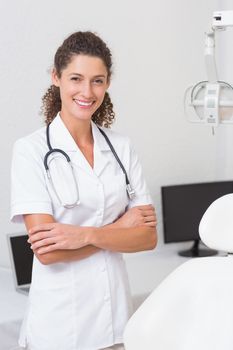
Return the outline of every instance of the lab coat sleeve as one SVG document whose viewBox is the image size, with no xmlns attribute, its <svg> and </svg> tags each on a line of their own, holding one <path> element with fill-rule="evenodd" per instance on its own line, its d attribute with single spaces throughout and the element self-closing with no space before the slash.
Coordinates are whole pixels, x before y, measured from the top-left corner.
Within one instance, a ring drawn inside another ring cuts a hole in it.
<svg viewBox="0 0 233 350">
<path fill-rule="evenodd" d="M 142 205 L 153 204 L 151 197 L 148 190 L 146 182 L 144 178 L 141 165 L 138 156 L 132 146 L 130 144 L 130 159 L 129 163 L 130 167 L 129 168 L 129 179 L 131 186 L 135 192 L 135 196 L 133 198 L 129 203 L 128 208 L 131 208 L 135 206 Z"/>
<path fill-rule="evenodd" d="M 23 214 L 43 213 L 44 214 L 53 214 L 51 199 L 47 190 L 45 178 L 45 174 L 43 170 L 43 161 L 31 144 L 24 139 L 20 139 L 14 144 L 11 171 L 11 221 L 17 223 L 23 223 Z"/>
</svg>

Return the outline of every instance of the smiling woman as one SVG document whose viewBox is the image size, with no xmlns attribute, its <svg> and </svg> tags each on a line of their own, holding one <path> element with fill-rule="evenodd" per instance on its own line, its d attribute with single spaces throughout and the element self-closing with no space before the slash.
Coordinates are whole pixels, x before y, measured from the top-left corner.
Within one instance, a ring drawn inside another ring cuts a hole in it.
<svg viewBox="0 0 233 350">
<path fill-rule="evenodd" d="M 62 72 L 61 78 L 57 73 L 56 69 L 53 70 L 52 77 L 54 86 L 59 87 L 60 95 L 62 102 L 62 106 L 60 114 L 63 120 L 69 122 L 71 115 L 74 119 L 75 124 L 79 121 L 90 120 L 92 116 L 101 105 L 103 102 L 106 91 L 109 85 L 108 73 L 105 65 L 100 58 L 80 54 L 72 57 L 71 61 L 67 67 Z"/>
<path fill-rule="evenodd" d="M 156 217 L 138 159 L 128 139 L 106 128 L 112 124 L 114 117 L 113 106 L 107 91 L 111 76 L 111 53 L 102 39 L 90 32 L 76 32 L 66 39 L 55 55 L 54 66 L 52 73 L 52 85 L 43 97 L 43 109 L 47 126 L 15 142 L 12 166 L 12 210 L 11 217 L 14 222 L 24 221 L 29 234 L 29 242 L 35 254 L 31 287 L 29 299 L 29 309 L 22 327 L 19 345 L 31 350 L 76 350 L 123 349 L 123 330 L 132 310 L 128 278 L 122 255 L 123 252 L 135 252 L 154 248 L 157 242 L 156 227 Z"/>
<path fill-rule="evenodd" d="M 51 86 L 43 98 L 43 110 L 47 123 L 51 122 L 53 119 L 61 109 L 61 92 L 59 88 L 59 82 L 64 72 L 68 67 L 68 62 L 70 67 L 69 72 L 69 79 L 78 84 L 83 81 L 87 84 L 86 78 L 92 78 L 91 85 L 104 86 L 105 88 L 102 104 L 96 107 L 91 119 L 96 123 L 107 127 L 111 125 L 114 119 L 113 105 L 106 89 L 109 86 L 112 72 L 112 67 L 111 52 L 104 42 L 97 36 L 90 32 L 77 32 L 68 37 L 58 49 L 55 55 L 54 62 L 54 68 L 52 73 L 54 85 Z M 90 68 L 87 61 L 93 59 L 94 59 L 97 70 L 93 70 L 92 77 L 89 70 Z M 81 56 L 86 56 L 80 59 L 80 66 L 78 66 L 71 60 L 74 58 L 76 59 Z M 74 70 L 71 69 L 73 66 Z"/>
</svg>

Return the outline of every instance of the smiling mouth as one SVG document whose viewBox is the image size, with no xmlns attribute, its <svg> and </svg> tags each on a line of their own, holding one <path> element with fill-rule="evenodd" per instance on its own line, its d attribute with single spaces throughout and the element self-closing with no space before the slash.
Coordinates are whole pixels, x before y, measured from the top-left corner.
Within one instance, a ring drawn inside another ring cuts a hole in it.
<svg viewBox="0 0 233 350">
<path fill-rule="evenodd" d="M 92 106 L 95 102 L 96 101 L 89 101 L 91 102 L 75 99 L 72 100 L 76 103 L 76 104 L 82 108 L 88 108 Z"/>
</svg>

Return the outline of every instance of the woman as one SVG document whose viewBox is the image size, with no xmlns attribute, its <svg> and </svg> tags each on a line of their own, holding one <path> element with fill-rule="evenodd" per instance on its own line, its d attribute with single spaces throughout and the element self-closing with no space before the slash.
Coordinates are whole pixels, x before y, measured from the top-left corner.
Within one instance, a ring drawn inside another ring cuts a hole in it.
<svg viewBox="0 0 233 350">
<path fill-rule="evenodd" d="M 110 84 L 111 72 L 111 54 L 105 43 L 96 35 L 90 32 L 76 32 L 68 37 L 58 49 L 55 55 L 51 86 L 43 98 L 44 113 L 47 126 L 17 141 L 14 147 L 12 167 L 12 220 L 16 222 L 24 221 L 29 234 L 29 242 L 35 254 L 28 310 L 21 332 L 19 344 L 31 350 L 76 350 L 123 349 L 122 338 L 124 327 L 132 311 L 126 270 L 121 253 L 153 249 L 156 244 L 156 218 L 137 157 L 131 147 L 128 139 L 108 129 L 114 118 L 113 107 L 107 90 Z M 115 148 L 116 156 L 108 142 Z M 123 171 L 118 159 L 124 166 Z M 68 164 L 72 163 L 72 171 Z"/>
</svg>

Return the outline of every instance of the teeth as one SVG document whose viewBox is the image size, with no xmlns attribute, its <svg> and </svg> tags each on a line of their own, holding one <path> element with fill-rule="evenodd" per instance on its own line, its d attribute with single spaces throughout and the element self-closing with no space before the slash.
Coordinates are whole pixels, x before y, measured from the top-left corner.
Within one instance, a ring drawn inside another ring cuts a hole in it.
<svg viewBox="0 0 233 350">
<path fill-rule="evenodd" d="M 87 102 L 76 100 L 75 100 L 79 105 L 84 106 L 88 106 L 92 105 L 93 102 Z"/>
</svg>

